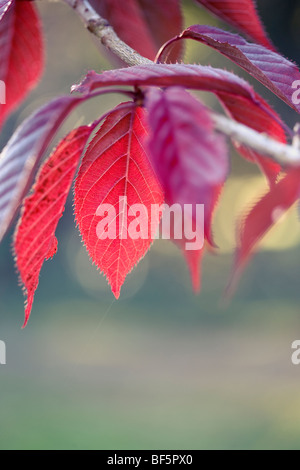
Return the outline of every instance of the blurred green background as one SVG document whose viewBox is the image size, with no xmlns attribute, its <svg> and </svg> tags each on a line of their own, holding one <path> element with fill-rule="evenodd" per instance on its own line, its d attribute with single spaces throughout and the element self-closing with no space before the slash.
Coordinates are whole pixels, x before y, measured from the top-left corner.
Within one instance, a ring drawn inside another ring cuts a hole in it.
<svg viewBox="0 0 300 470">
<path fill-rule="evenodd" d="M 300 368 L 291 364 L 292 342 L 300 337 L 300 232 L 297 208 L 268 236 L 261 250 L 247 268 L 232 303 L 224 305 L 222 296 L 232 265 L 236 217 L 266 190 L 266 184 L 255 167 L 247 163 L 233 153 L 231 173 L 214 224 L 216 239 L 220 247 L 220 255 L 207 254 L 204 258 L 202 292 L 200 296 L 193 296 L 186 266 L 179 251 L 168 241 L 157 241 L 125 284 L 119 301 L 114 301 L 106 282 L 92 265 L 81 243 L 78 231 L 74 224 L 71 197 L 58 230 L 59 250 L 57 256 L 44 266 L 29 325 L 22 332 L 23 300 L 11 252 L 11 235 L 0 245 L 0 338 L 7 344 L 7 366 L 0 366 L 0 449 L 9 449 L 300 449 Z M 43 19 L 47 51 L 47 67 L 42 82 L 22 107 L 9 120 L 0 139 L 3 145 L 20 121 L 42 103 L 55 96 L 64 93 L 90 69 L 100 70 L 111 66 L 99 54 L 98 45 L 83 28 L 74 13 L 59 3 L 40 3 L 39 8 Z M 300 63 L 300 6 L 298 1 L 259 0 L 259 8 L 271 37 L 283 54 Z M 64 126 L 64 130 L 92 119 L 118 103 L 118 97 L 105 97 L 80 108 Z M 189 43 L 185 60 L 238 70 L 230 62 L 203 46 Z M 187 0 L 183 3 L 186 23 L 221 24 Z M 297 121 L 297 115 L 263 89 L 264 95 L 291 126 Z"/>
</svg>

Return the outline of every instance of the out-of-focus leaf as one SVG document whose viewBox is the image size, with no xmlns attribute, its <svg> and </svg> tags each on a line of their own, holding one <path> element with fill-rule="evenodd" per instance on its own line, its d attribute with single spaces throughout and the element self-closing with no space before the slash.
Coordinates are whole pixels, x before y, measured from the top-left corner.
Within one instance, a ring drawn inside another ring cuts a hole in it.
<svg viewBox="0 0 300 470">
<path fill-rule="evenodd" d="M 5 104 L 0 104 L 0 128 L 9 114 L 24 100 L 28 93 L 37 83 L 42 73 L 44 64 L 43 49 L 43 42 L 40 22 L 39 17 L 34 4 L 26 1 L 18 1 L 16 2 L 8 2 L 2 8 L 0 4 L 0 80 L 5 83 Z"/>
</svg>

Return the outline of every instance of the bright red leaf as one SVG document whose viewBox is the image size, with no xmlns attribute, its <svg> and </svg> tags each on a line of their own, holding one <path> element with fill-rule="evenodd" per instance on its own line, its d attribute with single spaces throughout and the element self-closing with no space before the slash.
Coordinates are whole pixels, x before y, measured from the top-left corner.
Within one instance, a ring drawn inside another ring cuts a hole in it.
<svg viewBox="0 0 300 470">
<path fill-rule="evenodd" d="M 300 197 L 300 168 L 295 168 L 290 170 L 285 177 L 280 180 L 277 184 L 270 188 L 269 192 L 262 197 L 242 220 L 238 228 L 238 245 L 234 270 L 228 288 L 229 296 L 233 292 L 243 269 L 254 251 L 257 245 L 262 238 L 274 225 L 278 220 Z"/>
<path fill-rule="evenodd" d="M 268 88 L 276 95 L 295 110 L 300 112 L 300 106 L 295 104 L 293 98 L 295 91 L 293 87 L 293 82 L 300 80 L 300 73 L 297 66 L 279 54 L 268 49 L 261 45 L 250 43 L 238 35 L 227 32 L 220 29 L 207 26 L 195 25 L 186 29 L 179 37 L 193 39 L 212 47 L 241 67 Z"/>
<path fill-rule="evenodd" d="M 31 312 L 34 296 L 39 280 L 40 271 L 45 260 L 53 257 L 57 249 L 57 240 L 55 236 L 57 225 L 63 213 L 65 205 L 80 158 L 89 137 L 93 129 L 93 126 L 84 126 L 70 132 L 61 142 L 42 167 L 38 175 L 31 195 L 25 199 L 20 220 L 16 230 L 14 246 L 18 271 L 27 296 L 24 327 L 27 323 Z"/>
<path fill-rule="evenodd" d="M 143 227 L 147 229 L 146 238 L 133 239 L 128 231 L 132 220 L 126 209 L 136 204 L 143 204 L 150 216 L 152 204 L 162 205 L 163 201 L 163 195 L 159 184 L 146 155 L 143 143 L 147 134 L 145 116 L 145 112 L 142 108 L 138 108 L 132 103 L 128 103 L 128 108 L 116 108 L 106 119 L 89 146 L 81 165 L 75 187 L 75 210 L 76 218 L 82 237 L 90 256 L 99 269 L 105 274 L 111 286 L 113 294 L 118 299 L 121 287 L 127 275 L 145 254 L 153 241 L 151 234 L 155 227 L 151 225 L 151 217 L 145 219 L 146 213 L 141 214 Z M 112 239 L 107 232 L 107 238 L 103 237 L 106 225 L 105 220 L 108 210 L 106 204 L 110 204 L 116 211 L 116 217 L 110 226 L 114 232 Z M 159 219 L 155 224 L 158 228 Z M 104 225 L 101 230 L 98 225 Z"/>
<path fill-rule="evenodd" d="M 212 213 L 215 206 L 217 196 L 227 176 L 228 170 L 228 152 L 224 137 L 214 132 L 213 125 L 209 112 L 204 105 L 193 97 L 182 88 L 173 87 L 163 91 L 158 89 L 154 89 L 147 93 L 146 106 L 149 112 L 149 120 L 150 132 L 149 145 L 151 160 L 164 190 L 165 200 L 169 205 L 178 204 L 183 208 L 186 203 L 190 205 L 187 223 L 191 224 L 191 232 L 198 233 L 198 240 L 202 238 L 202 245 L 205 236 L 210 239 Z M 193 278 L 193 286 L 198 287 L 199 272 L 195 269 L 194 259 L 198 262 L 203 247 L 185 249 L 191 242 L 187 236 L 177 242 L 184 251 L 195 251 L 187 255 Z M 204 204 L 204 223 L 196 214 L 196 209 L 199 204 Z M 183 222 L 184 235 L 187 227 Z M 193 244 L 197 241 L 194 235 Z"/>
<path fill-rule="evenodd" d="M 43 43 L 40 22 L 36 9 L 33 3 L 25 1 L 15 1 L 9 4 L 5 12 L 5 5 L 2 9 L 0 3 L 0 39 L 1 49 L 0 72 L 0 79 L 6 84 L 6 104 L 0 105 L 0 128 L 10 112 L 26 97 L 28 93 L 37 83 L 42 73 L 43 67 Z"/>
<path fill-rule="evenodd" d="M 274 47 L 267 36 L 256 10 L 256 5 L 255 0 L 194 0 L 206 8 L 216 16 L 238 29 L 254 41 L 274 51 Z"/>
</svg>

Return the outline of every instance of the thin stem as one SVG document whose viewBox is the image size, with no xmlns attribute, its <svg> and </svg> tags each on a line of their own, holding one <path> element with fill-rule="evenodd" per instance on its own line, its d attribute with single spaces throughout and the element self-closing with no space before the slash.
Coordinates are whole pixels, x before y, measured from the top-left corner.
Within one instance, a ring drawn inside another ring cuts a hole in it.
<svg viewBox="0 0 300 470">
<path fill-rule="evenodd" d="M 246 126 L 217 113 L 212 112 L 212 118 L 218 131 L 228 136 L 239 143 L 244 145 L 261 154 L 268 156 L 282 165 L 300 165 L 300 151 L 297 146 L 285 145 L 271 138 L 266 134 L 258 132 Z"/>
</svg>

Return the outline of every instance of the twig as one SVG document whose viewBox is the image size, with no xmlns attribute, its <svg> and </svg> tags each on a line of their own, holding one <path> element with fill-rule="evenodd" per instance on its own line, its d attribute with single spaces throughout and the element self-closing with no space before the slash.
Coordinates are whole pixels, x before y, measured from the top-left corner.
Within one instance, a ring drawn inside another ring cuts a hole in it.
<svg viewBox="0 0 300 470">
<path fill-rule="evenodd" d="M 219 114 L 215 113 L 212 113 L 212 117 L 215 123 L 216 129 L 236 141 L 248 147 L 261 154 L 268 156 L 282 165 L 300 165 L 300 150 L 297 146 L 285 145 L 271 138 L 266 134 L 258 132 L 246 126 Z"/>
<path fill-rule="evenodd" d="M 85 25 L 87 29 L 99 39 L 100 39 L 101 43 L 117 56 L 130 66 L 152 64 L 152 61 L 140 55 L 120 39 L 115 32 L 106 19 L 102 18 L 93 8 L 87 0 L 62 0 L 74 9 Z"/>
<path fill-rule="evenodd" d="M 279 142 L 262 133 L 260 133 L 223 115 L 213 112 L 212 115 L 216 129 L 227 136 L 261 154 L 268 156 L 282 165 L 300 165 L 300 150 L 298 145 L 286 145 Z M 100 39 L 101 43 L 107 47 L 112 52 L 129 66 L 154 64 L 153 62 L 139 54 L 120 39 L 115 32 L 106 19 L 103 18 L 93 9 L 88 0 L 62 0 L 74 9 L 90 32 Z"/>
</svg>

